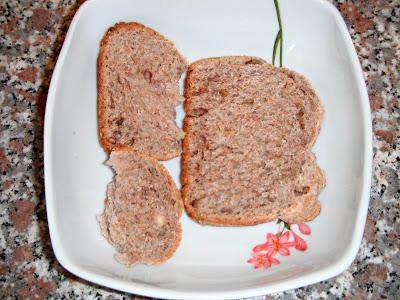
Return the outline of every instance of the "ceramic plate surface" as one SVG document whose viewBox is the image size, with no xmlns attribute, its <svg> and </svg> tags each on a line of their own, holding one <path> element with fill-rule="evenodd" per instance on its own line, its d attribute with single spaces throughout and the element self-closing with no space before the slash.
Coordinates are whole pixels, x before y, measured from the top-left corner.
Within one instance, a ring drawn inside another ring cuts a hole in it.
<svg viewBox="0 0 400 300">
<path fill-rule="evenodd" d="M 326 173 L 327 185 L 319 197 L 323 207 L 320 216 L 309 224 L 313 233 L 305 238 L 309 246 L 306 252 L 292 251 L 292 256 L 280 257 L 281 264 L 268 269 L 254 269 L 247 261 L 254 245 L 264 242 L 266 232 L 276 232 L 278 225 L 271 223 L 248 227 L 224 228 L 198 225 L 184 214 L 182 218 L 183 238 L 180 246 L 172 259 L 159 266 L 139 265 L 128 269 L 113 259 L 116 250 L 101 236 L 96 216 L 102 212 L 107 183 L 112 180 L 113 173 L 104 163 L 107 157 L 98 141 L 97 116 L 96 62 L 100 41 L 107 28 L 120 21 L 137 21 L 156 30 L 174 42 L 178 48 L 191 62 L 201 58 L 229 55 L 255 55 L 271 61 L 272 48 L 278 28 L 273 0 L 241 1 L 237 0 L 90 0 L 81 6 L 73 20 L 54 71 L 48 96 L 45 120 L 45 182 L 48 219 L 53 249 L 58 260 L 69 271 L 87 280 L 112 288 L 133 293 L 162 298 L 205 299 L 238 298 L 265 294 L 307 285 L 335 276 L 346 269 L 355 258 L 362 236 L 369 199 L 372 154 L 370 109 L 366 89 L 358 59 L 344 22 L 337 10 L 328 2 L 317 0 L 280 1 L 284 32 L 284 65 L 304 75 L 309 79 L 323 102 L 325 113 L 320 135 L 313 149 L 320 165 Z M 164 163 L 179 186 L 180 158 Z M 184 113 L 180 106 L 176 121 L 181 124 Z"/>
</svg>

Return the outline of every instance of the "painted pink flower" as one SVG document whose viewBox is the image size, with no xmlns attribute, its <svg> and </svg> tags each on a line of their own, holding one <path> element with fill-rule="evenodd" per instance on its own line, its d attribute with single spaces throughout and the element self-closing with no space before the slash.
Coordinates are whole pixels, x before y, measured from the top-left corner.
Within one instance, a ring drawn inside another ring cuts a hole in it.
<svg viewBox="0 0 400 300">
<path fill-rule="evenodd" d="M 274 257 L 278 254 L 285 256 L 290 256 L 290 247 L 294 247 L 296 249 L 300 251 L 304 251 L 308 248 L 306 241 L 294 232 L 293 227 L 281 220 L 278 220 L 278 224 L 283 222 L 284 226 L 283 230 L 278 229 L 279 232 L 276 234 L 268 233 L 266 237 L 267 241 L 263 244 L 258 245 L 254 247 L 251 254 L 253 256 L 246 262 L 254 263 L 254 268 L 256 269 L 260 267 L 268 268 L 275 264 L 280 264 L 279 260 Z M 301 234 L 310 235 L 311 233 L 309 226 L 303 223 L 301 223 L 297 225 Z M 293 235 L 293 239 L 294 240 L 290 241 L 290 237 L 291 233 Z"/>
<path fill-rule="evenodd" d="M 257 269 L 262 266 L 263 267 L 266 269 L 270 267 L 274 264 L 280 264 L 280 261 L 273 257 L 273 255 L 267 255 L 269 254 L 264 252 L 258 251 L 260 252 L 254 252 L 253 250 L 252 254 L 252 258 L 251 258 L 246 262 L 250 263 L 254 263 L 254 268 Z"/>
<path fill-rule="evenodd" d="M 307 225 L 304 223 L 301 223 L 297 224 L 299 230 L 302 234 L 309 235 L 311 234 L 311 230 L 308 225 Z"/>
<path fill-rule="evenodd" d="M 289 248 L 295 245 L 293 242 L 288 242 L 288 241 L 290 237 L 290 231 L 286 231 L 286 232 L 282 234 L 282 233 L 275 234 L 269 233 L 267 235 L 267 242 L 263 244 L 257 246 L 253 248 L 254 253 L 255 252 L 264 251 L 268 251 L 273 255 L 276 253 L 282 254 L 280 255 L 285 256 L 289 256 L 290 252 Z"/>
</svg>

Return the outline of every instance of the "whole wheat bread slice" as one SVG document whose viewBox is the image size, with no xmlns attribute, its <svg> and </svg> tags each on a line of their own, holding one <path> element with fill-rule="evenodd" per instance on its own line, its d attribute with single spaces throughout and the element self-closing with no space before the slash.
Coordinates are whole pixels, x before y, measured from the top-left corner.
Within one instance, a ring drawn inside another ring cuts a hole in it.
<svg viewBox="0 0 400 300">
<path fill-rule="evenodd" d="M 181 197 L 172 179 L 165 168 L 153 158 L 144 155 L 128 147 L 117 147 L 111 153 L 107 164 L 113 168 L 116 174 L 114 180 L 107 186 L 107 197 L 103 214 L 98 218 L 103 236 L 117 249 L 116 259 L 120 262 L 129 266 L 137 263 L 154 264 L 162 263 L 173 255 L 181 240 L 181 226 L 179 221 L 183 208 Z"/>
<path fill-rule="evenodd" d="M 320 101 L 308 81 L 302 76 L 287 69 L 274 67 L 259 58 L 241 56 L 204 59 L 190 65 L 186 80 L 184 130 L 186 134 L 183 144 L 182 177 L 183 190 L 182 195 L 186 210 L 192 218 L 203 224 L 222 225 L 251 225 L 269 221 L 279 218 L 291 223 L 311 220 L 319 214 L 320 207 L 318 195 L 325 183 L 325 178 L 320 168 L 316 165 L 314 156 L 308 152 L 319 134 L 323 110 Z"/>
<path fill-rule="evenodd" d="M 181 142 L 184 135 L 182 130 L 175 124 L 175 108 L 180 102 L 182 98 L 179 93 L 178 81 L 187 67 L 187 61 L 178 51 L 172 42 L 153 30 L 137 23 L 119 23 L 107 30 L 101 42 L 98 60 L 98 113 L 100 141 L 105 150 L 109 153 L 114 147 L 122 145 L 132 147 L 138 151 L 161 160 L 168 160 L 181 154 Z"/>
</svg>

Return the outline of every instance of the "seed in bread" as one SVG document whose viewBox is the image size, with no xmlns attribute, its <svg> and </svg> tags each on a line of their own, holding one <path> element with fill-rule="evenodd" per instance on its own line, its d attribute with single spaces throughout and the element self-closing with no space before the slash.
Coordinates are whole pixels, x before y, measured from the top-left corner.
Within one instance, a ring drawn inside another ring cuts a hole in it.
<svg viewBox="0 0 400 300">
<path fill-rule="evenodd" d="M 309 152 L 319 133 L 323 110 L 320 101 L 309 83 L 303 76 L 283 68 L 277 68 L 256 57 L 243 57 L 206 58 L 190 65 L 186 80 L 184 129 L 186 134 L 183 144 L 182 177 L 184 203 L 187 211 L 192 218 L 203 224 L 224 225 L 252 225 L 280 218 L 288 222 L 309 220 L 319 215 L 320 207 L 317 197 L 325 182 L 324 175 Z"/>
<path fill-rule="evenodd" d="M 153 30 L 137 23 L 118 23 L 107 31 L 101 42 L 98 60 L 98 97 L 99 131 L 101 144 L 108 153 L 116 146 L 129 146 L 140 152 L 160 160 L 166 160 L 181 155 L 181 142 L 184 135 L 182 130 L 175 124 L 175 108 L 181 101 L 178 82 L 182 74 L 187 69 L 187 61 L 178 51 L 172 42 Z"/>
<path fill-rule="evenodd" d="M 119 147 L 112 151 L 107 164 L 115 170 L 116 174 L 114 180 L 108 184 L 104 213 L 98 218 L 103 236 L 120 252 L 116 256 L 117 261 L 129 266 L 137 263 L 154 264 L 162 263 L 173 255 L 181 240 L 181 226 L 179 221 L 183 208 L 181 197 L 172 179 L 164 167 L 155 160 L 127 147 Z"/>
</svg>

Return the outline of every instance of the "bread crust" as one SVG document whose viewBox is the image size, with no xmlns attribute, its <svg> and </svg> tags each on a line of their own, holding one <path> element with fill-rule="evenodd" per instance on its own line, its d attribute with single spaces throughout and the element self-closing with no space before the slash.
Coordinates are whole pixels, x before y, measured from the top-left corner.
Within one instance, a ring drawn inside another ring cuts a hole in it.
<svg viewBox="0 0 400 300">
<path fill-rule="evenodd" d="M 189 148 L 190 141 L 192 134 L 192 130 L 189 119 L 191 114 L 192 98 L 192 73 L 197 67 L 210 61 L 222 61 L 228 57 L 213 57 L 199 60 L 191 64 L 188 69 L 185 84 L 185 101 L 184 106 L 186 114 L 183 124 L 185 135 L 182 145 L 182 169 L 181 173 L 182 193 L 182 198 L 185 209 L 189 216 L 198 223 L 206 225 L 225 226 L 249 226 L 269 222 L 279 218 L 289 223 L 298 223 L 310 221 L 317 217 L 320 213 L 321 207 L 320 203 L 316 197 L 312 197 L 308 198 L 306 205 L 309 209 L 302 214 L 290 211 L 285 215 L 281 215 L 277 212 L 274 214 L 256 216 L 249 218 L 237 217 L 239 218 L 228 217 L 200 216 L 190 203 L 190 182 L 191 178 L 188 169 L 188 164 L 191 154 Z M 306 148 L 307 152 L 314 144 L 320 131 L 320 127 L 324 110 L 320 103 L 315 109 L 319 111 L 320 118 L 317 120 L 316 129 L 312 134 L 310 141 Z M 298 80 L 304 80 L 311 86 L 307 78 L 297 73 L 285 68 L 279 68 L 281 71 Z M 242 60 L 250 60 L 262 63 L 266 63 L 263 59 L 251 56 L 230 56 L 227 58 Z M 325 177 L 323 172 L 318 166 L 318 182 L 322 189 L 325 185 Z M 314 90 L 308 90 L 309 93 L 315 94 Z"/>
<path fill-rule="evenodd" d="M 154 30 L 136 22 L 130 22 L 128 23 L 122 22 L 116 24 L 107 30 L 100 43 L 100 48 L 98 57 L 97 62 L 97 70 L 98 104 L 98 119 L 99 137 L 100 143 L 107 153 L 110 154 L 112 150 L 118 146 L 123 146 L 119 144 L 113 144 L 108 141 L 106 135 L 106 128 L 105 109 L 106 107 L 104 93 L 104 81 L 101 70 L 102 70 L 106 60 L 105 53 L 105 49 L 108 42 L 110 36 L 115 32 L 123 30 L 134 29 L 138 29 L 149 33 L 160 38 L 166 43 L 171 45 L 179 53 L 179 51 L 172 42 L 162 35 Z M 180 155 L 180 151 L 175 151 L 163 156 L 151 155 L 158 160 L 168 160 L 176 157 Z"/>
<path fill-rule="evenodd" d="M 154 158 L 140 152 L 130 147 L 126 146 L 116 146 L 112 151 L 119 152 L 126 152 L 134 154 L 143 158 L 151 163 L 167 180 L 168 185 L 172 193 L 172 197 L 175 201 L 175 206 L 177 213 L 177 218 L 176 220 L 178 227 L 177 237 L 174 243 L 169 250 L 164 256 L 157 260 L 144 260 L 137 263 L 152 264 L 160 264 L 171 258 L 177 249 L 179 245 L 182 238 L 182 228 L 179 220 L 182 214 L 183 210 L 183 205 L 180 191 L 177 188 L 175 183 L 165 167 Z"/>
</svg>

